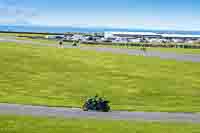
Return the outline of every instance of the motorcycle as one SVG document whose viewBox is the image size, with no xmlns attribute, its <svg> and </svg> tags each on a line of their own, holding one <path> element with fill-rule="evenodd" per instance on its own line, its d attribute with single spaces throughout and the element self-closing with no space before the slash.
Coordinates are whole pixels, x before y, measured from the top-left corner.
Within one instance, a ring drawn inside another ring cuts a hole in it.
<svg viewBox="0 0 200 133">
<path fill-rule="evenodd" d="M 82 108 L 83 108 L 84 111 L 94 111 L 105 112 L 109 112 L 110 110 L 109 101 L 102 98 L 100 98 L 97 96 L 95 96 L 95 97 L 87 99 Z"/>
</svg>

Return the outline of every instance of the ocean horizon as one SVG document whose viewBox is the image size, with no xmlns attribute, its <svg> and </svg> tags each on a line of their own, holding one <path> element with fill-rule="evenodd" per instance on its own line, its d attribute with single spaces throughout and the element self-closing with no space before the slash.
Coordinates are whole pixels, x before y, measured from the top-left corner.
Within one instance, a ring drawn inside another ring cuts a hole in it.
<svg viewBox="0 0 200 133">
<path fill-rule="evenodd" d="M 113 28 L 95 27 L 72 27 L 68 26 L 64 27 L 65 26 L 60 27 L 52 26 L 40 26 L 18 25 L 0 25 L 0 31 L 18 32 L 34 32 L 51 33 L 61 33 L 72 32 L 89 33 L 93 33 L 100 32 L 100 33 L 108 31 L 112 31 L 127 32 L 152 32 L 162 34 L 187 34 L 196 35 L 200 35 L 200 31 L 187 31 L 169 30 L 157 30 L 151 29 L 153 30 L 146 29 L 142 29 L 124 28 Z"/>
</svg>

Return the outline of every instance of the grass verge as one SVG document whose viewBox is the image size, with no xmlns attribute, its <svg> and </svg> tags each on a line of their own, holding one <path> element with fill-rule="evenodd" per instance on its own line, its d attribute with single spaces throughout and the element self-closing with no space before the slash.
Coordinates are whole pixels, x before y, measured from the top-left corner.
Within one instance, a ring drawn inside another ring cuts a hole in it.
<svg viewBox="0 0 200 133">
<path fill-rule="evenodd" d="M 104 96 L 111 101 L 111 105 L 113 110 L 150 111 L 186 112 L 200 112 L 200 70 L 199 72 L 200 63 L 184 62 L 180 62 L 172 60 L 162 60 L 158 58 L 149 58 L 137 56 L 132 56 L 120 54 L 100 53 L 93 51 L 82 51 L 78 49 L 57 49 L 59 48 L 25 45 L 17 45 L 14 43 L 0 43 L 0 102 L 40 105 L 80 107 L 85 99 L 89 96 L 97 94 Z"/>
<path fill-rule="evenodd" d="M 192 49 L 176 48 L 155 48 L 151 47 L 146 49 L 148 50 L 146 51 L 155 51 L 166 52 L 170 52 L 182 54 L 200 54 L 200 49 Z M 85 46 L 101 47 L 105 47 L 118 48 L 134 49 L 140 50 L 140 47 L 132 46 L 126 47 L 128 46 L 124 46 L 110 45 L 92 45 L 82 44 L 80 45 L 84 47 Z"/>
<path fill-rule="evenodd" d="M 199 124 L 195 124 L 173 123 L 162 123 L 154 122 L 150 123 L 146 122 L 122 121 L 113 121 L 85 119 L 73 119 L 51 118 L 40 117 L 20 116 L 0 116 L 0 132 L 5 133 L 50 133 L 54 132 L 63 133 L 95 133 L 125 133 L 123 132 L 130 133 L 159 133 L 163 132 L 168 133 L 198 133 L 200 132 L 200 128 Z"/>
</svg>

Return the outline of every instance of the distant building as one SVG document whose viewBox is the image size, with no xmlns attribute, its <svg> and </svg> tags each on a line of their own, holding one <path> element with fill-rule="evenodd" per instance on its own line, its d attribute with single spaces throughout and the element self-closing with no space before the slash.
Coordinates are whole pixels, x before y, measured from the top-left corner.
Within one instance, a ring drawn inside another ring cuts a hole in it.
<svg viewBox="0 0 200 133">
<path fill-rule="evenodd" d="M 81 35 L 76 34 L 72 36 L 71 39 L 76 41 L 79 40 L 83 40 L 85 38 Z"/>
<path fill-rule="evenodd" d="M 200 35 L 196 35 L 180 34 L 160 34 L 152 32 L 104 32 L 104 38 L 115 38 L 119 37 L 128 38 L 134 39 L 135 38 L 151 38 L 166 39 L 188 39 L 186 38 L 195 39 L 200 39 Z"/>
<path fill-rule="evenodd" d="M 111 41 L 114 43 L 128 43 L 128 39 L 126 38 L 120 37 L 118 37 L 113 40 Z"/>
<path fill-rule="evenodd" d="M 186 42 L 191 44 L 197 42 L 194 40 L 187 40 Z"/>
<path fill-rule="evenodd" d="M 152 38 L 147 40 L 149 43 L 165 43 L 170 42 L 170 40 L 166 39 Z"/>
<path fill-rule="evenodd" d="M 198 39 L 199 38 L 200 40 L 200 35 L 194 35 L 180 34 L 162 34 L 160 35 L 164 38 L 173 38 L 186 39 L 190 38 L 191 39 Z"/>
<path fill-rule="evenodd" d="M 48 35 L 44 37 L 47 39 L 57 39 L 64 38 L 66 36 L 62 35 Z"/>
<path fill-rule="evenodd" d="M 154 39 L 148 39 L 148 42 L 151 43 L 161 43 L 162 42 L 161 39 L 157 39 L 153 38 Z"/>
<path fill-rule="evenodd" d="M 105 38 L 115 38 L 119 37 L 128 38 L 159 38 L 162 36 L 156 33 L 150 32 L 105 32 L 104 35 Z"/>
<path fill-rule="evenodd" d="M 136 39 L 128 39 L 128 41 L 134 43 L 139 43 L 143 41 L 139 38 L 134 38 Z"/>
<path fill-rule="evenodd" d="M 185 42 L 184 39 L 179 38 L 176 38 L 172 39 L 172 42 L 177 43 L 184 43 Z"/>
</svg>

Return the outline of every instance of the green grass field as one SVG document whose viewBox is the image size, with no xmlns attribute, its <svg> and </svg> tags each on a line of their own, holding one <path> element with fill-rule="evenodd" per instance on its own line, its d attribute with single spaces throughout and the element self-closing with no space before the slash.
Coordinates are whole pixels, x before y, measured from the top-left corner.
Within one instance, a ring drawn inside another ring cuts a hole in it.
<svg viewBox="0 0 200 133">
<path fill-rule="evenodd" d="M 150 47 L 152 48 L 147 48 L 147 51 L 150 51 L 148 50 L 153 51 L 168 52 L 173 52 L 183 54 L 181 53 L 188 54 L 200 54 L 200 49 L 192 49 L 176 48 L 156 48 Z M 81 46 L 87 46 L 102 47 L 108 47 L 117 48 L 121 48 L 136 49 L 140 49 L 140 47 L 132 46 L 126 47 L 128 46 L 124 46 L 110 45 L 93 45 L 81 44 Z"/>
<path fill-rule="evenodd" d="M 200 125 L 198 124 L 194 124 L 172 123 L 161 123 L 155 122 L 149 123 L 145 122 L 123 121 L 108 121 L 102 120 L 71 119 L 53 118 L 35 117 L 25 116 L 27 117 L 17 116 L 0 116 L 0 133 L 53 133 L 51 132 L 60 133 L 163 133 L 161 132 L 168 133 L 199 133 L 200 131 Z"/>
<path fill-rule="evenodd" d="M 18 40 L 26 40 L 38 43 L 51 44 L 58 44 L 58 41 L 54 40 L 40 39 L 33 39 L 21 37 L 15 38 Z"/>
<path fill-rule="evenodd" d="M 107 53 L 103 53 L 92 51 L 82 51 L 78 49 L 62 49 L 50 47 L 23 45 L 17 45 L 14 43 L 0 43 L 0 102 L 40 105 L 57 106 L 81 107 L 83 102 L 88 96 L 92 96 L 98 93 L 108 98 L 111 102 L 112 109 L 117 110 L 158 111 L 181 112 L 200 112 L 200 63 L 184 62 L 179 62 L 172 60 L 162 60 L 158 58 L 148 58 L 137 56 L 122 55 Z"/>
<path fill-rule="evenodd" d="M 41 43 L 44 44 L 58 44 L 59 42 L 59 38 L 58 40 L 54 40 L 42 39 L 33 39 L 20 37 L 15 39 L 20 40 L 24 40 L 31 41 L 36 43 L 40 43 L 41 45 Z M 63 45 L 72 45 L 72 42 L 63 42 Z"/>
<path fill-rule="evenodd" d="M 25 33 L 0 33 L 0 36 L 34 36 L 45 37 L 47 35 L 43 34 L 33 34 L 29 33 L 31 34 Z"/>
<path fill-rule="evenodd" d="M 191 49 L 175 48 L 156 48 L 150 47 L 152 48 L 147 48 L 148 52 L 149 50 L 152 51 L 168 52 L 173 52 L 183 54 L 181 53 L 188 54 L 200 54 L 200 49 Z M 47 40 L 37 39 L 21 38 L 17 38 L 17 40 L 29 40 L 35 42 L 48 44 L 52 44 L 56 43 L 57 45 L 58 41 L 52 40 Z M 93 45 L 81 44 L 82 47 L 86 46 L 101 47 L 105 47 L 120 48 L 128 48 L 125 46 L 109 45 Z M 129 46 L 128 49 L 138 49 L 139 51 L 140 47 Z M 70 45 L 73 43 L 65 42 L 64 41 L 64 45 Z"/>
<path fill-rule="evenodd" d="M 166 52 L 185 53 L 183 54 L 200 54 L 200 49 L 191 49 L 175 48 L 148 48 L 147 50 L 155 51 Z M 22 34 L 18 33 L 19 34 L 13 33 L 0 33 L 0 37 L 3 36 L 3 37 L 6 36 L 37 36 L 44 37 L 47 35 L 41 34 L 26 34 L 20 33 Z M 34 42 L 43 43 L 49 43 L 51 44 L 58 43 L 58 41 L 52 40 L 46 40 L 38 39 L 22 38 L 17 38 L 17 40 L 30 40 Z M 101 47 L 105 47 L 122 48 L 126 48 L 128 47 L 124 46 L 104 45 L 89 45 L 90 46 Z M 128 48 L 131 49 L 141 49 L 138 47 L 129 46 Z M 81 44 L 81 46 L 89 46 L 85 44 L 84 44 Z M 65 45 L 72 44 L 70 43 L 65 43 Z M 198 45 L 200 44 L 195 44 Z"/>
</svg>

